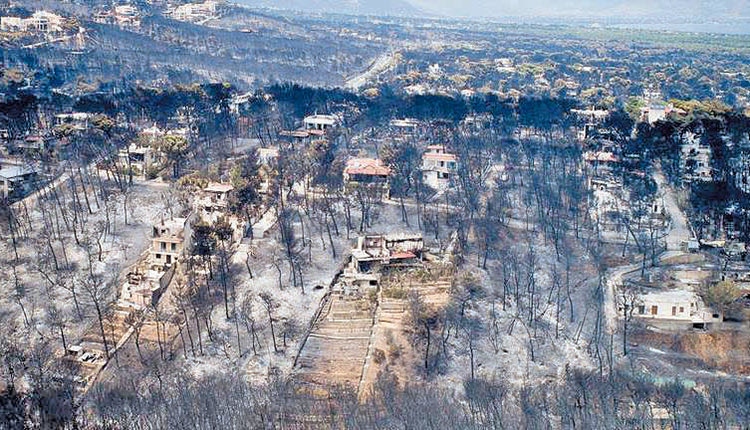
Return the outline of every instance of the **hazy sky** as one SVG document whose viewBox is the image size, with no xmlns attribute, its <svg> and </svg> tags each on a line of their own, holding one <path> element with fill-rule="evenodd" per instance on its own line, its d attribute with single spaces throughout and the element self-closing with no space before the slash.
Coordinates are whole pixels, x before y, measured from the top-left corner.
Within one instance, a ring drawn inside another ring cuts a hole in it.
<svg viewBox="0 0 750 430">
<path fill-rule="evenodd" d="M 518 15 L 596 16 L 647 15 L 659 15 L 688 17 L 693 16 L 750 16 L 750 0 L 407 0 L 426 10 L 431 10 L 445 15 L 483 17 Z"/>
</svg>

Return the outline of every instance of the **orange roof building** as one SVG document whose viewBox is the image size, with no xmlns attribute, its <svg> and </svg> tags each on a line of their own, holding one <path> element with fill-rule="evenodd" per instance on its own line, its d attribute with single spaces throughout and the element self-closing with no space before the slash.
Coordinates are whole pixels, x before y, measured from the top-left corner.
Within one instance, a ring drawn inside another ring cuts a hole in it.
<svg viewBox="0 0 750 430">
<path fill-rule="evenodd" d="M 383 163 L 381 159 L 363 158 L 348 159 L 344 172 L 345 175 L 354 176 L 373 176 L 386 177 L 390 175 L 390 168 Z"/>
<path fill-rule="evenodd" d="M 390 195 L 389 179 L 391 172 L 390 168 L 381 161 L 383 160 L 367 158 L 356 158 L 348 160 L 343 172 L 344 181 L 350 185 L 376 185 L 383 189 L 385 197 Z"/>
</svg>

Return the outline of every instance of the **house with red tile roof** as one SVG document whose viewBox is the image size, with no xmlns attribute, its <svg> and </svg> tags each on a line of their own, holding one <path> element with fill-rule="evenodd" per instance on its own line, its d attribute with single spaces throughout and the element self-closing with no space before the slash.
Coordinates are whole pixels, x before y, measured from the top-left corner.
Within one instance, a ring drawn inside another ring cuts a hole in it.
<svg viewBox="0 0 750 430">
<path fill-rule="evenodd" d="M 380 159 L 368 158 L 354 158 L 347 161 L 346 165 L 343 172 L 343 178 L 345 183 L 350 186 L 363 186 L 382 187 L 387 197 L 390 193 L 389 179 L 391 174 L 390 168 Z"/>
</svg>

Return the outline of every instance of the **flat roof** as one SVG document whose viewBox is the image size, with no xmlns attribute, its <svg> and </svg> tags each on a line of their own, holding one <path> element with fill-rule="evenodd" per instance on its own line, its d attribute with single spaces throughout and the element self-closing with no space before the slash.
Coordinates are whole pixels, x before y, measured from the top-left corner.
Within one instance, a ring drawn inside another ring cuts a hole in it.
<svg viewBox="0 0 750 430">
<path fill-rule="evenodd" d="M 331 125 L 335 124 L 337 120 L 336 116 L 330 115 L 321 115 L 315 114 L 317 115 L 313 115 L 305 117 L 304 120 L 305 123 L 315 123 Z"/>
<path fill-rule="evenodd" d="M 388 234 L 381 236 L 388 242 L 414 241 L 423 241 L 423 236 L 418 233 L 405 233 L 396 233 Z M 371 235 L 366 237 L 372 237 Z M 379 237 L 378 235 L 373 237 Z"/>
<path fill-rule="evenodd" d="M 641 298 L 645 300 L 657 301 L 664 302 L 687 301 L 692 301 L 698 299 L 698 296 L 694 293 L 690 291 L 682 290 L 670 290 L 672 291 L 667 291 L 649 292 L 641 294 Z"/>
<path fill-rule="evenodd" d="M 393 119 L 390 121 L 390 125 L 396 127 L 415 127 L 419 125 L 419 123 L 417 120 L 413 119 L 405 118 L 407 119 Z"/>
<path fill-rule="evenodd" d="M 92 114 L 81 112 L 75 112 L 71 113 L 67 113 L 59 114 L 55 115 L 56 118 L 61 119 L 62 119 L 85 120 L 92 116 L 90 115 Z"/>
<path fill-rule="evenodd" d="M 588 161 L 611 162 L 620 162 L 619 158 L 614 154 L 610 152 L 605 152 L 601 151 L 599 152 L 587 152 L 583 154 L 584 159 Z"/>
<path fill-rule="evenodd" d="M 24 166 L 8 166 L 0 169 L 0 177 L 9 179 L 35 173 L 35 170 L 28 168 Z"/>
<path fill-rule="evenodd" d="M 175 229 L 181 230 L 180 231 L 184 229 L 187 219 L 185 218 L 175 218 L 171 219 L 162 220 L 153 226 L 161 226 L 165 227 L 169 229 L 171 234 L 175 234 L 179 232 Z"/>
<path fill-rule="evenodd" d="M 446 161 L 456 161 L 456 155 L 447 153 L 425 153 L 423 156 L 424 159 L 430 159 Z"/>
<path fill-rule="evenodd" d="M 390 256 L 390 258 L 395 259 L 409 259 L 416 258 L 415 254 L 411 252 L 393 252 Z"/>
<path fill-rule="evenodd" d="M 268 157 L 278 156 L 279 154 L 279 149 L 276 147 L 269 147 L 267 148 L 258 148 L 258 153 L 261 158 Z"/>
<path fill-rule="evenodd" d="M 223 193 L 232 191 L 235 188 L 230 184 L 216 183 L 212 183 L 207 186 L 204 190 L 204 191 L 208 192 L 212 192 Z"/>
<path fill-rule="evenodd" d="M 282 131 L 281 130 L 280 135 L 284 136 L 288 136 L 301 138 L 305 138 L 309 136 L 310 134 L 308 131 L 304 130 L 295 130 L 293 131 Z"/>
<path fill-rule="evenodd" d="M 152 150 L 152 148 L 145 146 L 139 146 L 135 143 L 131 143 L 128 147 L 129 148 L 124 148 L 119 151 L 123 153 L 144 154 Z"/>
</svg>

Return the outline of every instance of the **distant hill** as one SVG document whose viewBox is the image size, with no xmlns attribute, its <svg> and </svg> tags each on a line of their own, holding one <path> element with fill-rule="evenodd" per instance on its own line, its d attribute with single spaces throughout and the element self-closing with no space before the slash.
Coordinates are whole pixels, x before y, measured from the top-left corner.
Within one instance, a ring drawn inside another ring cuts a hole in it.
<svg viewBox="0 0 750 430">
<path fill-rule="evenodd" d="M 415 16 L 424 15 L 424 11 L 405 0 L 234 0 L 238 3 L 250 6 L 295 10 L 311 12 L 336 13 L 358 15 L 399 16 Z"/>
<path fill-rule="evenodd" d="M 698 20 L 725 17 L 750 17 L 750 1 L 746 0 L 522 0 L 408 0 L 413 4 L 426 10 L 452 16 L 480 17 L 517 16 L 546 16 L 575 17 L 596 16 L 622 18 L 644 16 L 668 20 L 692 18 Z"/>
</svg>

